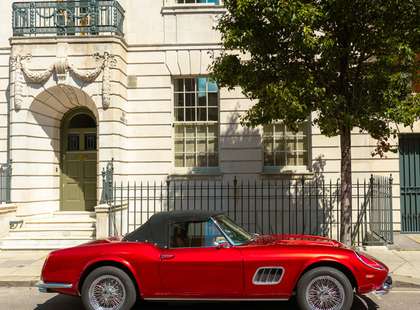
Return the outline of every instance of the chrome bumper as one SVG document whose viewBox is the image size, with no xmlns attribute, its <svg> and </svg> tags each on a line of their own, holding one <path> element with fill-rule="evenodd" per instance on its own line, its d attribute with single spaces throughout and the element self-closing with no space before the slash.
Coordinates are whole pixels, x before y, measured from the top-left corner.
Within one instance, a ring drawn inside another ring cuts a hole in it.
<svg viewBox="0 0 420 310">
<path fill-rule="evenodd" d="M 392 288 L 393 282 L 392 277 L 389 275 L 386 279 L 382 285 L 379 289 L 375 291 L 375 294 L 380 295 L 384 295 L 388 293 Z"/>
<path fill-rule="evenodd" d="M 40 281 L 34 286 L 38 287 L 39 292 L 46 293 L 50 293 L 57 289 L 70 289 L 72 288 L 72 284 L 64 283 L 45 283 L 42 281 Z"/>
</svg>

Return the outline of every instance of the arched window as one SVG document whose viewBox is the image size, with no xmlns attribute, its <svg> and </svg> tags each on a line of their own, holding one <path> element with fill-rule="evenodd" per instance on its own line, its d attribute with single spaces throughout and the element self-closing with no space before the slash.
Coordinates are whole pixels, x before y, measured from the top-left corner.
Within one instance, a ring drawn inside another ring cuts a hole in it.
<svg viewBox="0 0 420 310">
<path fill-rule="evenodd" d="M 69 129 L 86 128 L 96 128 L 96 123 L 94 119 L 90 116 L 86 114 L 77 114 L 71 119 L 69 125 Z"/>
</svg>

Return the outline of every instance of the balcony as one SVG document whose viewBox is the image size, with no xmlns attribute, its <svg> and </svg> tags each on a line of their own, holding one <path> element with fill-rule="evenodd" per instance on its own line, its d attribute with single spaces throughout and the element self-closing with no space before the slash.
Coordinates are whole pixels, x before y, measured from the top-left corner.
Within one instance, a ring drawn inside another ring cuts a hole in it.
<svg viewBox="0 0 420 310">
<path fill-rule="evenodd" d="M 123 36 L 123 27 L 125 11 L 117 1 L 109 0 L 81 0 L 77 1 L 47 1 L 19 2 L 13 3 L 13 13 L 12 18 L 13 32 L 13 36 L 49 36 L 54 35 L 63 36 L 70 35 L 74 36 L 93 35 L 114 35 Z"/>
</svg>

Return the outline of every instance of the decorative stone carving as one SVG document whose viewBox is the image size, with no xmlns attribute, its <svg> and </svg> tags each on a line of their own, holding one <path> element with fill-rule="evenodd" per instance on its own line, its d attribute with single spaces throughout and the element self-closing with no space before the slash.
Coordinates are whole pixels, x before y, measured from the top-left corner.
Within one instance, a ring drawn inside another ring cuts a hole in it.
<svg viewBox="0 0 420 310">
<path fill-rule="evenodd" d="M 14 74 L 15 86 L 14 92 L 15 102 L 15 107 L 18 111 L 22 106 L 24 94 L 24 88 L 26 83 L 25 78 L 35 84 L 44 84 L 51 76 L 55 72 L 59 84 L 63 84 L 67 81 L 68 72 L 70 72 L 76 76 L 80 80 L 89 83 L 94 82 L 103 71 L 102 89 L 103 105 L 105 109 L 110 106 L 111 88 L 111 72 L 110 70 L 116 66 L 116 57 L 107 52 L 102 55 L 98 53 L 94 55 L 94 56 L 98 64 L 96 68 L 91 70 L 83 70 L 77 69 L 74 65 L 70 64 L 66 57 L 60 58 L 46 70 L 41 72 L 28 69 L 27 62 L 31 60 L 31 55 L 24 56 L 18 55 L 10 59 Z"/>
</svg>

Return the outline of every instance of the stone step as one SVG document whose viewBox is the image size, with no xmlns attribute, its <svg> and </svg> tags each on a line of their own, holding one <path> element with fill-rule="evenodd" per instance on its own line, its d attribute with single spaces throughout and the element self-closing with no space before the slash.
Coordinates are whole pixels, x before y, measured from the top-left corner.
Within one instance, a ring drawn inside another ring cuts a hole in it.
<svg viewBox="0 0 420 310">
<path fill-rule="evenodd" d="M 77 219 L 84 218 L 96 218 L 96 214 L 95 212 L 79 211 L 60 211 L 58 212 L 54 212 L 52 213 L 52 217 L 57 219 L 66 218 L 73 218 Z"/>
<path fill-rule="evenodd" d="M 92 241 L 92 238 L 73 238 L 69 237 L 65 238 L 59 238 L 51 239 L 51 237 L 47 237 L 31 238 L 32 239 L 24 238 L 13 238 L 7 237 L 0 240 L 0 248 L 2 251 L 21 250 L 51 250 L 69 247 L 76 246 L 88 242 Z"/>
<path fill-rule="evenodd" d="M 95 228 L 96 220 L 92 218 L 63 218 L 58 219 L 54 218 L 46 219 L 37 219 L 25 221 L 22 228 L 33 229 L 41 229 L 46 228 L 51 229 L 55 229 L 59 230 L 66 227 L 74 229 L 85 228 Z"/>
<path fill-rule="evenodd" d="M 41 237 L 59 238 L 64 237 L 69 237 L 94 238 L 96 232 L 95 228 L 91 227 L 87 228 L 81 227 L 77 228 L 71 227 L 60 228 L 52 227 L 36 227 L 32 228 L 23 228 L 14 230 L 10 232 L 8 237 L 13 238 L 24 238 L 31 239 Z"/>
</svg>

